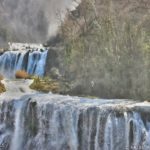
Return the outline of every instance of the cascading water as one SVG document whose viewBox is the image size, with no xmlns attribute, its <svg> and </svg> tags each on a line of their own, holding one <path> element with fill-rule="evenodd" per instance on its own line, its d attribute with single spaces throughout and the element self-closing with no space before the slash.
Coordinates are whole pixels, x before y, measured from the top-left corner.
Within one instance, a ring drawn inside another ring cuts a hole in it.
<svg viewBox="0 0 150 150">
<path fill-rule="evenodd" d="M 1 56 L 0 54 L 0 73 L 4 74 L 5 76 L 10 77 L 14 76 L 15 72 L 18 70 L 24 70 L 28 72 L 30 74 L 35 74 L 41 76 L 43 76 L 45 72 L 45 67 L 47 55 L 48 50 L 44 49 L 46 50 L 33 50 L 11 51 L 4 52 Z"/>
<path fill-rule="evenodd" d="M 15 117 L 15 123 L 14 121 L 15 125 L 14 123 L 15 128 L 14 129 L 14 133 L 12 138 L 12 142 L 10 146 L 11 148 L 11 150 L 20 150 L 21 148 L 22 143 L 23 139 L 23 135 L 24 131 L 23 128 L 24 130 L 23 122 L 23 118 L 22 116 L 24 115 L 21 115 L 23 107 L 23 103 L 24 102 L 20 101 L 16 104 Z"/>
<path fill-rule="evenodd" d="M 150 104 L 145 102 L 137 103 L 132 101 L 124 100 L 112 100 L 90 99 L 80 98 L 76 97 L 64 96 L 48 94 L 39 94 L 35 95 L 30 95 L 20 98 L 20 100 L 5 101 L 1 101 L 0 116 L 0 145 L 2 145 L 2 150 L 123 150 L 150 150 Z"/>
</svg>

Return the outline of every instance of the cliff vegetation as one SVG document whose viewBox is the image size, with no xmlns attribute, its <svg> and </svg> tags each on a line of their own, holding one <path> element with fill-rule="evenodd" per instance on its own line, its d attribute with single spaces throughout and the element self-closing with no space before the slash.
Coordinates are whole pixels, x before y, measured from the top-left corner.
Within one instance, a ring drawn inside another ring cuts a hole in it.
<svg viewBox="0 0 150 150">
<path fill-rule="evenodd" d="M 83 95 L 85 94 L 97 96 L 104 98 L 121 98 L 144 99 L 148 99 L 150 96 L 150 30 L 150 1 L 148 0 L 143 1 L 133 0 L 132 1 L 128 0 L 83 0 L 81 4 L 76 11 L 69 13 L 68 18 L 65 23 L 61 27 L 61 31 L 65 46 L 64 63 L 65 77 L 71 81 L 72 81 L 73 87 L 72 94 Z"/>
</svg>

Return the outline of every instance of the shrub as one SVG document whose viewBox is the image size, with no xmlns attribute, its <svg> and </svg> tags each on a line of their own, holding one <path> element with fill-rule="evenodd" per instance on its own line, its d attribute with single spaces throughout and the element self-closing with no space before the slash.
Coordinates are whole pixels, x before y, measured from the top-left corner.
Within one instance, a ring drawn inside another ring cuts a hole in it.
<svg viewBox="0 0 150 150">
<path fill-rule="evenodd" d="M 30 88 L 38 91 L 45 92 L 49 92 L 50 91 L 54 93 L 59 93 L 60 87 L 59 83 L 57 81 L 51 80 L 48 81 L 47 79 L 45 80 L 44 78 L 42 79 L 38 77 L 36 78 L 34 78 L 33 82 L 30 86 Z"/>
<path fill-rule="evenodd" d="M 16 78 L 21 79 L 25 79 L 29 78 L 29 75 L 26 71 L 22 70 L 18 70 L 17 72 L 16 70 L 15 76 Z"/>
<path fill-rule="evenodd" d="M 3 83 L 2 84 L 0 80 L 0 93 L 2 93 L 6 91 L 6 89 Z"/>
</svg>

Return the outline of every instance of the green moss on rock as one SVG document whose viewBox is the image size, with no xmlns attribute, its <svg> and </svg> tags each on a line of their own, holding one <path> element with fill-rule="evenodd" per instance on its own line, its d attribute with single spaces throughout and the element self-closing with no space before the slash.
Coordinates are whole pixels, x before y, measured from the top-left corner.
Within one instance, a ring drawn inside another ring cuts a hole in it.
<svg viewBox="0 0 150 150">
<path fill-rule="evenodd" d="M 33 82 L 30 86 L 30 88 L 38 91 L 47 92 L 51 91 L 51 92 L 55 93 L 59 93 L 60 87 L 59 83 L 57 81 L 45 79 L 44 78 L 42 79 L 38 77 L 36 78 L 34 78 Z"/>
<path fill-rule="evenodd" d="M 3 83 L 0 81 L 0 93 L 6 92 L 6 89 Z"/>
</svg>

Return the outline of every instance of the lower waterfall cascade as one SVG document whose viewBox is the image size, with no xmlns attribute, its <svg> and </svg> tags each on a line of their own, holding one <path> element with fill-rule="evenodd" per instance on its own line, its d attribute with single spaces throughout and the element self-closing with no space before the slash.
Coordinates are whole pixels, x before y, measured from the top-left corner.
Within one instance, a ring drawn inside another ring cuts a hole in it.
<svg viewBox="0 0 150 150">
<path fill-rule="evenodd" d="M 147 102 L 137 102 L 126 100 L 113 100 L 93 99 L 65 96 L 56 95 L 50 94 L 34 94 L 32 95 L 27 95 L 15 100 L 6 101 L 5 99 L 1 100 L 0 119 L 0 145 L 2 150 L 122 150 L 150 150 L 150 104 Z"/>
</svg>

